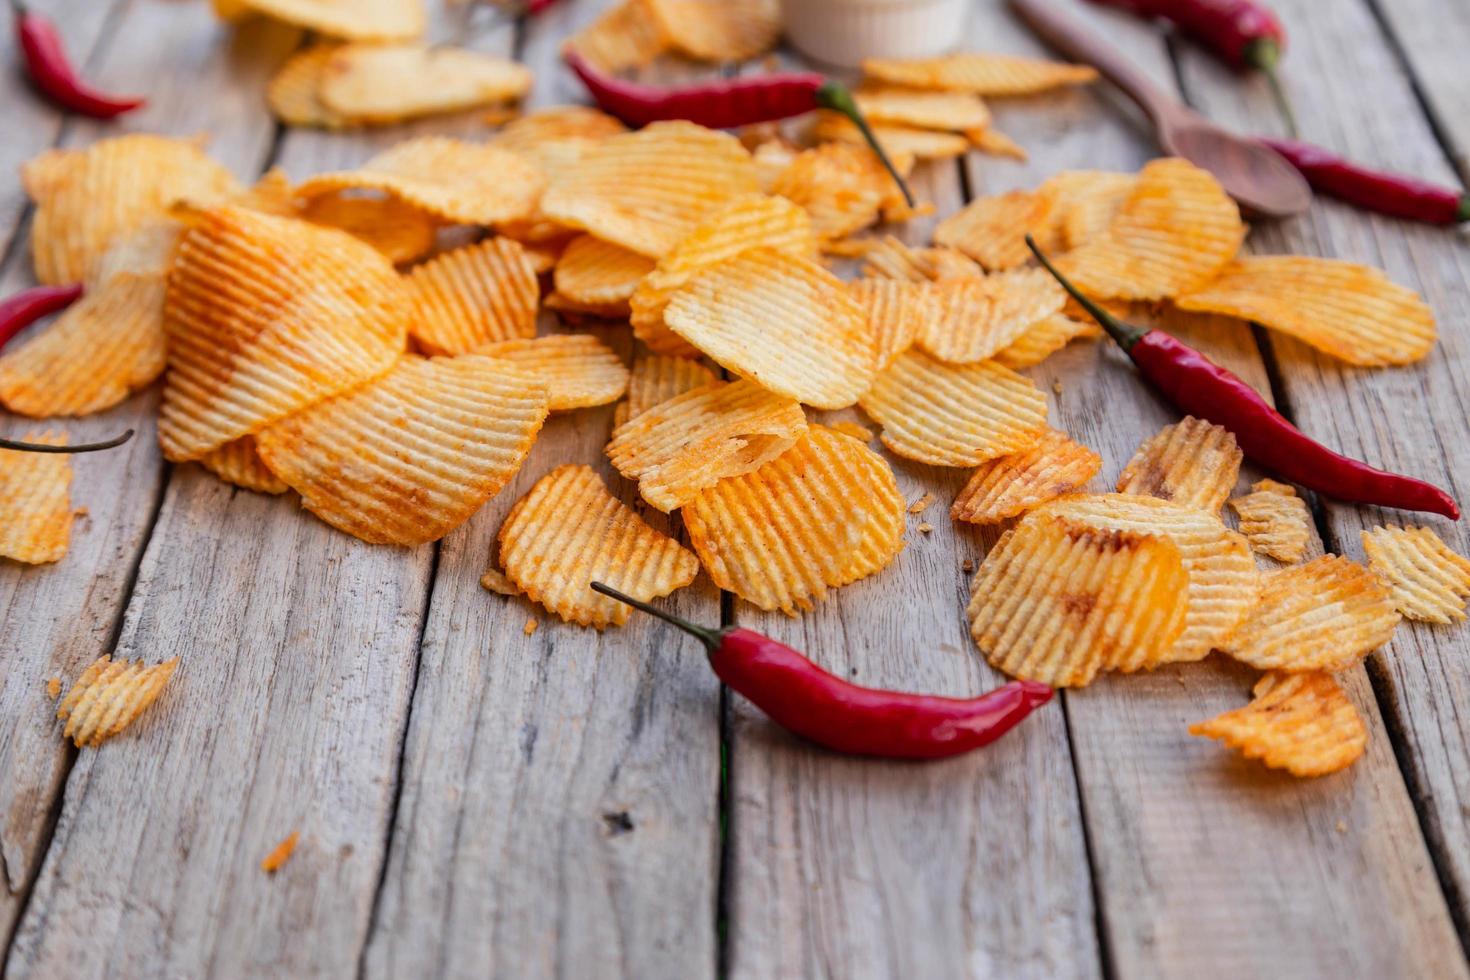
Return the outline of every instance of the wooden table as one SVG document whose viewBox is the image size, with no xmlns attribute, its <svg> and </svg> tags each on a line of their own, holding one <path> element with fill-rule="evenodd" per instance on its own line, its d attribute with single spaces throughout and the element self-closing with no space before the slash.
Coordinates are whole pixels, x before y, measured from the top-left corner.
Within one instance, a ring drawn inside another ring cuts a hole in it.
<svg viewBox="0 0 1470 980">
<path fill-rule="evenodd" d="M 441 544 L 410 550 L 369 546 L 332 530 L 283 499 L 232 490 L 193 465 L 165 466 L 154 441 L 155 387 L 102 416 L 66 423 L 76 440 L 136 425 L 141 436 L 120 452 L 77 458 L 73 503 L 85 509 L 64 562 L 39 569 L 0 562 L 0 927 L 10 977 L 346 976 L 911 977 L 1465 976 L 1470 869 L 1470 632 L 1410 623 L 1346 680 L 1373 733 L 1367 756 L 1347 773 L 1305 782 L 1267 771 L 1184 731 L 1189 723 L 1242 703 L 1252 675 L 1218 659 L 1070 691 L 1003 742 L 965 759 L 915 766 L 838 758 L 788 738 L 713 681 L 696 647 L 643 617 L 603 634 L 570 626 L 477 585 L 507 507 L 554 464 L 601 460 L 611 408 L 552 419 L 515 483 Z M 109 127 L 59 116 L 26 93 L 13 63 L 0 72 L 0 292 L 29 284 L 28 214 L 14 169 L 32 154 L 128 130 L 209 134 L 211 151 L 245 178 L 280 165 L 294 177 L 356 162 L 410 132 L 482 132 L 473 118 L 340 135 L 277 128 L 262 106 L 263 83 L 303 37 L 261 22 L 232 31 L 215 22 L 203 0 L 36 0 L 58 17 L 91 76 L 114 89 L 148 91 L 149 108 Z M 1441 344 L 1423 364 L 1399 370 L 1349 370 L 1288 339 L 1213 322 L 1187 337 L 1269 393 L 1308 431 L 1350 453 L 1470 494 L 1470 250 L 1459 233 L 1373 217 L 1324 201 L 1301 219 L 1254 229 L 1248 248 L 1361 259 L 1425 294 L 1440 318 Z M 1470 6 L 1449 0 L 1273 0 L 1292 33 L 1284 80 L 1307 136 L 1366 160 L 1456 184 L 1470 172 Z M 766 629 L 863 682 L 950 693 L 981 691 L 1000 680 L 974 651 L 963 621 L 966 559 L 979 560 L 991 536 L 952 526 L 942 511 L 966 475 L 892 460 L 908 498 L 933 490 L 941 500 L 890 570 L 841 591 L 801 620 L 763 614 L 700 583 L 673 601 L 686 616 Z M 1033 185 L 1063 167 L 1135 168 L 1156 153 L 1138 118 L 1103 87 L 995 105 L 998 125 L 1031 150 L 1027 165 L 982 156 L 922 169 L 916 185 L 944 216 L 973 195 Z M 1052 420 L 1104 454 L 1109 480 L 1141 439 L 1175 417 L 1105 344 L 1075 344 L 1031 373 L 1053 398 Z M 106 653 L 184 661 L 174 684 L 136 730 L 95 752 L 63 744 L 43 684 Z M 1144 25 L 1091 8 L 1079 9 L 1154 76 L 1223 123 L 1280 133 L 1283 119 L 1268 90 Z M 536 104 L 576 101 L 579 89 L 555 59 L 558 42 L 605 4 L 566 0 L 550 14 L 479 37 L 478 48 L 516 55 L 537 68 Z M 1041 50 L 997 1 L 973 5 L 969 47 L 1038 54 Z M 1359 528 L 1404 516 L 1323 503 L 1321 546 L 1360 558 Z M 261 873 L 259 860 L 292 829 L 302 844 L 278 875 Z M 1470 552 L 1463 526 L 1434 524 L 1459 551 Z M 927 241 L 933 218 L 899 230 L 909 241 Z M 31 428 L 6 416 L 0 433 Z"/>
</svg>

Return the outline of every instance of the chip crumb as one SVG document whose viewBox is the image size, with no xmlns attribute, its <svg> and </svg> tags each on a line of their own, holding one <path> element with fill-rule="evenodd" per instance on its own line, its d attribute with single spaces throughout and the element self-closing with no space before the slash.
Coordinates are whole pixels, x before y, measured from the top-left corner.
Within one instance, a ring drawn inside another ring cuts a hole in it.
<svg viewBox="0 0 1470 980">
<path fill-rule="evenodd" d="M 1063 386 L 1061 380 L 1053 381 L 1052 387 L 1053 393 L 1059 396 L 1063 393 Z"/>
<path fill-rule="evenodd" d="M 47 696 L 54 701 L 60 695 L 62 684 L 60 677 L 52 677 L 46 681 L 46 688 Z"/>
<path fill-rule="evenodd" d="M 289 860 L 297 845 L 299 838 L 299 831 L 293 831 L 280 842 L 261 862 L 262 871 L 273 874 Z"/>
<path fill-rule="evenodd" d="M 74 518 L 84 518 L 88 517 L 90 512 L 88 507 L 83 506 L 75 509 L 73 512 Z"/>
<path fill-rule="evenodd" d="M 539 625 L 537 618 L 531 617 L 526 622 L 523 628 L 523 631 L 526 636 L 534 635 Z"/>
<path fill-rule="evenodd" d="M 1336 822 L 1336 831 L 1340 834 L 1347 834 L 1347 825 L 1342 819 Z"/>
<path fill-rule="evenodd" d="M 974 571 L 974 563 L 972 559 L 967 558 L 963 560 L 961 567 L 963 572 L 969 573 Z"/>
<path fill-rule="evenodd" d="M 931 533 L 934 529 L 932 524 L 925 522 L 918 525 L 917 529 L 922 533 L 927 534 Z"/>
<path fill-rule="evenodd" d="M 931 492 L 925 494 L 909 505 L 908 510 L 909 514 L 920 514 L 932 504 L 936 499 L 934 494 Z"/>
<path fill-rule="evenodd" d="M 520 591 L 499 568 L 489 567 L 483 574 L 480 580 L 480 584 L 484 589 L 505 596 L 514 596 L 519 595 Z"/>
</svg>

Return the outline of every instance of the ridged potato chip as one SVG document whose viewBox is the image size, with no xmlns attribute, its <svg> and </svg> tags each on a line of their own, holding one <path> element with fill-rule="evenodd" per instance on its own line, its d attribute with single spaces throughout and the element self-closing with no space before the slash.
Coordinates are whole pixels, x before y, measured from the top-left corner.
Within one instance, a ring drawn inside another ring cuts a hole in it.
<svg viewBox="0 0 1470 980">
<path fill-rule="evenodd" d="M 178 657 L 146 667 L 142 660 L 113 662 L 109 655 L 103 655 L 84 671 L 57 708 L 57 717 L 66 721 L 62 737 L 72 739 L 77 747 L 95 747 L 125 730 L 156 700 L 177 669 L 179 661 Z"/>
<path fill-rule="evenodd" d="M 1347 768 L 1363 754 L 1368 740 L 1367 728 L 1357 710 L 1330 673 L 1315 671 L 1295 674 L 1275 672 L 1264 675 L 1253 689 L 1254 700 L 1248 705 L 1189 727 L 1190 734 L 1215 739 L 1270 767 L 1285 770 L 1298 777 L 1320 776 Z"/>
<path fill-rule="evenodd" d="M 974 578 L 972 596 L 967 611 L 972 637 L 991 665 L 1009 675 L 1061 687 L 1081 687 L 1091 682 L 1098 672 L 1126 662 L 1158 660 L 1172 647 L 1185 627 L 1187 575 L 1178 547 L 1166 536 L 1135 530 L 1095 527 L 1035 511 L 1006 533 L 987 555 Z"/>
<path fill-rule="evenodd" d="M 155 219 L 144 223 L 131 231 L 117 236 L 92 264 L 83 282 L 88 291 L 101 291 L 112 279 L 125 275 L 141 278 L 163 280 L 171 269 L 176 251 L 184 230 L 184 225 L 172 219 Z"/>
<path fill-rule="evenodd" d="M 320 85 L 326 66 L 341 45 L 327 42 L 314 44 L 295 53 L 286 61 L 269 82 L 266 89 L 267 103 L 272 113 L 280 122 L 291 126 L 336 129 L 350 125 L 350 120 L 327 106 L 320 97 Z"/>
<path fill-rule="evenodd" d="M 1217 514 L 1234 489 L 1243 457 L 1234 435 L 1225 428 L 1187 415 L 1181 422 L 1167 426 L 1140 446 L 1119 476 L 1115 490 L 1120 493 L 1150 496 Z"/>
<path fill-rule="evenodd" d="M 674 48 L 691 58 L 718 63 L 744 61 L 759 56 L 775 46 L 782 32 L 778 0 L 646 0 L 663 34 Z"/>
<path fill-rule="evenodd" d="M 1291 566 L 1264 574 L 1258 602 L 1240 628 L 1219 647 L 1234 658 L 1264 670 L 1304 671 L 1345 669 L 1390 639 L 1400 619 L 1390 587 L 1365 567 L 1343 557 L 1327 555 L 1302 565 Z"/>
<path fill-rule="evenodd" d="M 777 393 L 819 408 L 835 409 L 850 406 L 871 383 L 874 373 L 874 355 L 863 310 L 849 294 L 845 284 L 816 262 L 768 248 L 750 250 L 699 273 L 672 296 L 664 314 L 665 322 L 672 330 L 722 366 Z"/>
<path fill-rule="evenodd" d="M 798 205 L 810 215 L 812 229 L 819 240 L 832 240 L 842 238 L 876 222 L 882 207 L 894 190 L 893 180 L 870 148 L 842 143 L 822 145 L 802 152 L 771 182 L 771 193 Z M 912 158 L 899 157 L 893 161 L 901 174 L 911 169 Z"/>
<path fill-rule="evenodd" d="M 328 194 L 307 201 L 297 213 L 304 220 L 345 231 L 373 246 L 396 265 L 412 262 L 425 256 L 435 246 L 437 225 L 433 218 L 415 206 L 394 197 L 376 198 Z"/>
<path fill-rule="evenodd" d="M 602 13 L 596 20 L 572 36 L 566 43 L 602 72 L 614 74 L 630 69 L 643 68 L 670 48 L 671 42 L 653 11 L 649 0 L 623 0 Z"/>
<path fill-rule="evenodd" d="M 955 279 L 984 278 L 985 272 L 976 262 L 957 250 L 946 247 L 914 248 L 889 235 L 877 240 L 865 254 L 864 276 L 914 282 L 942 282 Z"/>
<path fill-rule="evenodd" d="M 102 140 L 82 150 L 49 150 L 24 164 L 21 181 L 36 208 L 32 226 L 32 246 L 36 277 L 44 284 L 69 284 L 86 279 L 93 263 L 118 238 L 155 219 L 164 218 L 173 202 L 184 200 L 208 205 L 237 193 L 240 187 L 230 172 L 204 154 L 198 141 L 137 134 Z"/>
<path fill-rule="evenodd" d="M 858 108 L 871 125 L 889 125 L 958 132 L 986 127 L 990 124 L 991 115 L 983 100 L 971 93 L 908 89 L 892 87 L 873 87 L 859 90 L 855 95 Z"/>
<path fill-rule="evenodd" d="M 1239 250 L 1246 233 L 1238 208 L 1212 175 L 1184 159 L 1166 158 L 1150 162 L 1141 171 L 1131 192 L 1118 209 L 1106 229 L 1057 259 L 1057 265 L 1083 293 L 1095 298 L 1157 300 L 1192 292 L 1219 275 Z"/>
<path fill-rule="evenodd" d="M 1030 380 L 990 361 L 971 365 L 947 365 L 918 350 L 911 350 L 897 357 L 876 379 L 859 401 L 865 412 L 882 425 L 881 441 L 892 451 L 907 458 L 942 466 L 973 466 L 990 459 L 1024 450 L 1040 437 L 1046 422 L 1047 400 Z"/>
<path fill-rule="evenodd" d="M 992 126 L 988 126 L 981 129 L 968 130 L 965 135 L 975 149 L 983 153 L 1024 162 L 1030 158 L 1027 150 L 1010 136 Z"/>
<path fill-rule="evenodd" d="M 1087 66 L 1005 55 L 961 52 L 928 59 L 863 59 L 862 70 L 867 77 L 891 84 L 923 89 L 970 92 L 982 96 L 1010 96 L 1034 94 L 1060 87 L 1089 83 L 1097 78 L 1096 70 Z"/>
<path fill-rule="evenodd" d="M 1015 190 L 1003 194 L 978 198 L 937 224 L 933 240 L 940 245 L 954 248 L 969 256 L 991 271 L 1010 269 L 1027 263 L 1032 257 L 1024 239 L 1028 232 L 1037 235 L 1038 242 L 1043 248 L 1054 247 L 1055 241 L 1040 233 L 1049 223 L 1054 198 L 1039 191 Z"/>
<path fill-rule="evenodd" d="M 555 310 L 570 315 L 567 319 L 575 323 L 589 317 L 615 320 L 628 318 L 629 308 L 627 302 L 607 304 L 582 303 L 554 291 L 544 297 L 543 304 L 547 309 Z"/>
<path fill-rule="evenodd" d="M 1132 174 L 1103 171 L 1085 170 L 1062 172 L 1048 179 L 1042 187 L 1054 197 L 1052 220 L 1058 230 L 1060 248 L 1068 250 L 1080 247 L 1105 231 L 1134 189 L 1138 178 Z"/>
<path fill-rule="evenodd" d="M 388 42 L 414 39 L 422 35 L 426 27 L 426 16 L 423 0 L 244 0 L 245 6 L 283 22 L 296 25 L 329 37 L 363 41 Z"/>
<path fill-rule="evenodd" d="M 940 315 L 926 321 L 917 338 L 917 344 L 937 358 L 951 363 L 972 364 L 991 358 L 1023 336 L 1034 326 L 1062 309 L 1067 294 L 1045 271 L 1037 269 L 1018 269 L 979 279 L 966 279 L 944 282 L 934 287 Z"/>
<path fill-rule="evenodd" d="M 489 225 L 531 216 L 546 186 L 546 179 L 534 165 L 518 155 L 492 145 L 471 143 L 445 137 L 426 136 L 404 141 L 370 159 L 359 168 L 316 175 L 303 182 L 296 191 L 304 200 L 345 190 L 368 190 L 389 194 L 448 222 Z"/>
<path fill-rule="evenodd" d="M 0 449 L 0 512 L 5 516 L 0 522 L 0 556 L 28 564 L 45 564 L 58 561 L 67 553 L 73 516 L 70 501 L 72 470 L 70 457 L 63 454 L 28 452 Z M 25 441 L 47 445 L 67 445 L 66 435 L 47 431 L 26 436 Z"/>
<path fill-rule="evenodd" d="M 554 275 L 555 290 L 565 298 L 581 304 L 608 306 L 627 303 L 643 278 L 656 267 L 653 259 L 589 235 L 582 235 L 572 240 L 558 260 Z"/>
<path fill-rule="evenodd" d="M 592 146 L 578 161 L 554 177 L 541 200 L 540 211 L 556 222 L 588 231 L 599 238 L 657 259 L 690 234 L 713 209 L 735 196 L 759 191 L 757 172 L 749 154 L 733 136 L 682 121 L 654 123 L 638 131 L 608 138 Z"/>
<path fill-rule="evenodd" d="M 636 358 L 630 373 L 626 399 L 619 406 L 614 418 L 615 427 L 670 399 L 687 391 L 713 384 L 718 380 L 716 374 L 702 363 L 685 358 L 660 355 L 651 355 Z"/>
<path fill-rule="evenodd" d="M 631 607 L 591 590 L 590 582 L 601 581 L 642 601 L 664 596 L 695 581 L 700 567 L 694 553 L 648 525 L 609 492 L 590 465 L 564 465 L 546 475 L 512 508 L 499 533 L 500 558 L 508 579 L 525 594 L 565 621 L 602 628 L 625 623 Z"/>
<path fill-rule="evenodd" d="M 542 108 L 511 121 L 492 137 L 491 142 L 498 147 L 537 159 L 547 144 L 576 140 L 598 141 L 627 131 L 627 127 L 613 116 L 592 107 L 579 105 L 564 105 Z"/>
<path fill-rule="evenodd" d="M 534 337 L 540 289 L 535 270 L 519 242 L 500 236 L 448 251 L 410 270 L 404 278 L 409 294 L 409 330 L 417 344 L 430 354 L 464 354 L 488 343 Z"/>
<path fill-rule="evenodd" d="M 906 507 L 891 469 L 883 458 L 857 440 L 814 425 L 797 444 L 752 472 L 720 481 L 691 500 L 682 511 L 690 541 L 716 585 L 762 608 L 794 615 L 837 588 L 877 572 L 888 565 L 902 549 Z"/>
<path fill-rule="evenodd" d="M 907 157 L 922 160 L 952 159 L 963 155 L 969 148 L 969 142 L 962 134 L 897 125 L 871 124 L 870 128 L 876 140 L 890 158 Z M 811 129 L 812 138 L 818 141 L 834 141 L 862 147 L 867 146 L 867 138 L 853 122 L 841 114 L 823 111 L 819 114 Z"/>
<path fill-rule="evenodd" d="M 206 454 L 198 460 L 203 467 L 227 483 L 257 492 L 275 495 L 284 493 L 291 488 L 264 464 L 257 451 L 254 437 L 248 436 L 236 440 Z"/>
<path fill-rule="evenodd" d="M 1379 526 L 1362 533 L 1362 542 L 1369 560 L 1369 569 L 1389 584 L 1396 607 L 1407 618 L 1418 621 L 1446 624 L 1466 619 L 1465 598 L 1470 595 L 1470 561 L 1451 550 L 1432 529 L 1425 527 L 1406 528 Z"/>
<path fill-rule="evenodd" d="M 345 232 L 235 207 L 225 207 L 200 214 L 182 240 L 168 282 L 164 321 L 169 353 L 158 434 L 166 457 L 175 461 L 192 460 L 325 398 L 391 370 L 406 344 L 408 293 L 386 257 Z"/>
<path fill-rule="evenodd" d="M 1015 371 L 1036 365 L 1075 339 L 1091 339 L 1101 336 L 1101 328 L 1094 323 L 1078 320 L 1058 312 L 1033 324 L 1007 346 L 996 352 L 993 359 L 998 363 Z"/>
<path fill-rule="evenodd" d="M 1055 498 L 1081 490 L 1100 471 L 1102 459 L 1096 452 L 1071 440 L 1066 433 L 1048 427 L 1033 444 L 1019 452 L 991 459 L 978 467 L 953 503 L 950 514 L 953 520 L 977 524 L 995 524 L 1019 515 Z"/>
<path fill-rule="evenodd" d="M 464 522 L 515 475 L 541 428 L 548 410 L 546 386 L 537 378 L 505 362 L 478 355 L 430 359 L 406 356 L 384 377 L 305 409 L 257 433 L 257 449 L 264 463 L 301 496 L 304 506 L 329 524 L 370 543 L 415 545 L 439 539 Z"/>
<path fill-rule="evenodd" d="M 876 358 L 875 367 L 879 372 L 912 346 L 922 329 L 941 314 L 939 298 L 930 284 L 878 278 L 858 280 L 849 284 L 849 291 L 865 312 Z"/>
<path fill-rule="evenodd" d="M 521 99 L 529 90 L 534 79 L 530 70 L 518 62 L 484 53 L 442 45 L 428 47 L 420 44 L 348 44 L 335 51 L 320 72 L 318 96 L 328 110 L 356 122 L 387 123 Z"/>
<path fill-rule="evenodd" d="M 1292 336 L 1340 360 L 1359 366 L 1382 366 L 1412 363 L 1423 358 L 1433 347 L 1438 333 L 1432 310 L 1416 293 L 1389 280 L 1380 270 L 1350 262 L 1306 256 L 1246 256 L 1227 264 L 1215 277 L 1176 299 L 1180 309 L 1232 315 Z"/>
<path fill-rule="evenodd" d="M 639 483 L 640 493 L 652 506 L 666 512 L 681 506 L 699 492 L 725 478 L 748 473 L 789 449 L 808 429 L 800 404 L 767 391 L 749 380 L 730 383 L 719 382 L 685 392 L 649 408 L 616 428 L 605 450 L 608 457 L 623 476 Z"/>
<path fill-rule="evenodd" d="M 512 363 L 519 369 L 540 379 L 548 389 L 548 406 L 551 411 L 564 411 L 612 403 L 622 397 L 628 386 L 629 372 L 617 354 L 598 338 L 585 334 L 568 334 L 506 341 L 483 346 L 475 352 Z"/>
<path fill-rule="evenodd" d="M 1267 479 L 1253 484 L 1253 493 L 1227 501 L 1239 517 L 1239 529 L 1247 538 L 1254 551 L 1287 563 L 1301 562 L 1310 541 L 1312 517 L 1308 507 L 1291 486 Z"/>
</svg>

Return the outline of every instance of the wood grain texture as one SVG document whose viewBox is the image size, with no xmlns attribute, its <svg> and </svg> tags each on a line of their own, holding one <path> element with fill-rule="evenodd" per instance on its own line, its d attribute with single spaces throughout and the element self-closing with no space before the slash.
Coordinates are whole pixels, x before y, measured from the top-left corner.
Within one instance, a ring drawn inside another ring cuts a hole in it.
<svg viewBox="0 0 1470 980">
<path fill-rule="evenodd" d="M 1417 92 L 1430 112 L 1442 138 L 1447 139 L 1462 178 L 1470 174 L 1470 87 L 1465 80 L 1464 54 L 1470 47 L 1470 6 L 1460 3 L 1443 3 L 1436 0 L 1369 0 L 1375 16 L 1386 25 L 1399 54 L 1406 62 Z"/>
</svg>

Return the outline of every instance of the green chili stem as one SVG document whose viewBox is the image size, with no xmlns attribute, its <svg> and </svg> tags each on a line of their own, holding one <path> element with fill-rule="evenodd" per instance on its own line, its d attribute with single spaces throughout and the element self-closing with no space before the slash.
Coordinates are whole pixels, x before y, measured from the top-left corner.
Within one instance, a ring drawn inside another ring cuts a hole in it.
<svg viewBox="0 0 1470 980">
<path fill-rule="evenodd" d="M 915 207 L 915 200 L 909 188 L 875 135 L 856 103 L 850 91 L 844 86 L 834 81 L 828 81 L 817 92 L 816 99 L 818 106 L 839 112 L 857 126 L 865 139 L 899 187 L 909 207 Z"/>
<path fill-rule="evenodd" d="M 720 633 L 697 625 L 612 588 L 598 581 L 592 581 L 589 586 L 596 592 L 608 596 L 665 621 L 697 638 L 712 652 L 719 647 L 721 640 Z"/>
<path fill-rule="evenodd" d="M 86 453 L 111 449 L 126 443 L 134 434 L 134 430 L 130 429 L 121 435 L 110 440 L 96 443 L 72 445 L 54 445 L 23 442 L 0 438 L 0 449 L 18 451 L 57 454 L 71 454 Z"/>
<path fill-rule="evenodd" d="M 1029 232 L 1025 237 L 1026 244 L 1042 265 L 1075 300 L 1105 329 L 1113 340 L 1127 353 L 1148 331 L 1119 320 L 1081 292 L 1061 273 L 1054 266 L 1035 242 L 1033 237 Z"/>
</svg>

